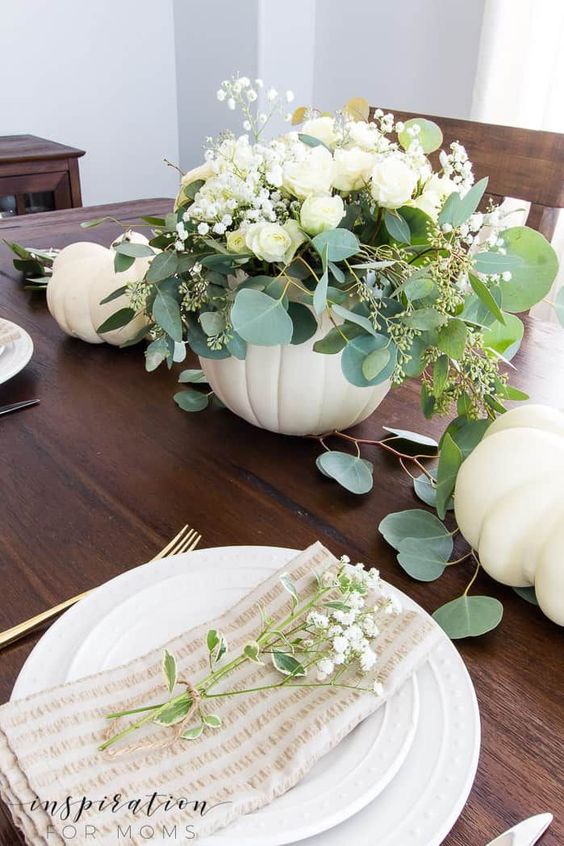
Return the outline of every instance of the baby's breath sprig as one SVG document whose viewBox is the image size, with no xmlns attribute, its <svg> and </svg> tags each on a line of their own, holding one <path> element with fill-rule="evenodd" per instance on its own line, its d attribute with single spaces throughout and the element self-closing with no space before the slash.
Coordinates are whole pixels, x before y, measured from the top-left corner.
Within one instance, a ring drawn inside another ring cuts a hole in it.
<svg viewBox="0 0 564 846">
<path fill-rule="evenodd" d="M 363 563 L 352 564 L 348 556 L 342 555 L 337 566 L 316 575 L 311 590 L 301 597 L 295 585 L 286 573 L 279 580 L 289 596 L 291 610 L 281 619 L 269 617 L 261 610 L 261 629 L 230 661 L 228 643 L 220 631 L 211 628 L 206 637 L 210 671 L 202 679 L 182 681 L 175 657 L 166 650 L 163 657 L 163 675 L 168 697 L 162 702 L 112 712 L 106 716 L 111 723 L 109 735 L 99 748 L 105 751 L 152 723 L 170 730 L 170 742 L 195 740 L 205 732 L 218 730 L 222 726 L 221 716 L 209 711 L 211 703 L 228 697 L 248 695 L 285 688 L 342 688 L 381 697 L 385 692 L 382 680 L 373 672 L 378 658 L 374 647 L 389 618 L 401 612 L 401 605 L 381 580 L 378 570 L 365 568 Z M 265 682 L 249 688 L 218 689 L 234 670 L 249 662 L 265 667 Z M 277 677 L 272 681 L 272 670 L 267 674 L 267 665 L 274 669 Z M 129 719 L 129 723 L 121 729 L 122 722 Z"/>
</svg>

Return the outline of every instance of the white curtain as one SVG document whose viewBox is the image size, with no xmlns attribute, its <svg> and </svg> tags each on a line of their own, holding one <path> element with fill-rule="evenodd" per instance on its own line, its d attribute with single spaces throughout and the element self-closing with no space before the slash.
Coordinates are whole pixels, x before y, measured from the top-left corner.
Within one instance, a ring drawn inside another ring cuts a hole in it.
<svg viewBox="0 0 564 846">
<path fill-rule="evenodd" d="M 471 116 L 479 121 L 564 132 L 564 0 L 486 0 Z M 550 297 L 564 284 L 564 214 L 561 213 L 553 241 L 553 245 L 559 254 L 561 269 Z M 547 304 L 540 303 L 533 311 L 537 316 L 556 322 L 553 310 Z"/>
</svg>

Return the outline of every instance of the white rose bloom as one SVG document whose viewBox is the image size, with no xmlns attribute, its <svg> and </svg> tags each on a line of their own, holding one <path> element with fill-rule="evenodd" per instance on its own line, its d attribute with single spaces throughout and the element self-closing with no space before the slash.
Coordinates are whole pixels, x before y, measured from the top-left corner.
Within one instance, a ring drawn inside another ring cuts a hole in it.
<svg viewBox="0 0 564 846">
<path fill-rule="evenodd" d="M 446 176 L 441 176 L 434 174 L 425 185 L 422 194 L 413 201 L 413 205 L 428 214 L 431 218 L 436 219 L 440 210 L 442 207 L 446 198 L 452 193 L 459 190 L 459 186 Z"/>
<path fill-rule="evenodd" d="M 257 258 L 269 262 L 277 262 L 285 260 L 285 256 L 292 246 L 292 239 L 287 231 L 280 225 L 276 223 L 256 223 L 249 226 L 246 235 L 246 245 Z"/>
<path fill-rule="evenodd" d="M 395 156 L 387 156 L 379 161 L 373 168 L 371 178 L 371 192 L 373 197 L 380 206 L 390 209 L 396 209 L 406 204 L 411 198 L 418 181 L 417 173 L 402 158 Z"/>
<path fill-rule="evenodd" d="M 211 161 L 205 161 L 204 163 L 187 172 L 181 179 L 181 185 L 184 186 L 189 185 L 196 181 L 202 180 L 206 180 L 214 175 L 214 169 Z"/>
<path fill-rule="evenodd" d="M 325 116 L 321 117 L 315 118 L 306 121 L 301 128 L 301 133 L 307 135 L 317 138 L 328 146 L 333 146 L 336 142 L 338 137 L 335 131 L 335 119 L 331 116 Z"/>
<path fill-rule="evenodd" d="M 310 235 L 314 236 L 324 231 L 336 228 L 342 219 L 345 213 L 344 204 L 342 198 L 338 195 L 334 196 L 309 196 L 304 201 L 300 213 L 300 222 L 303 229 Z"/>
<path fill-rule="evenodd" d="M 283 174 L 283 187 L 299 199 L 303 199 L 313 194 L 328 194 L 331 188 L 334 166 L 332 154 L 324 147 L 318 146 L 309 149 L 302 161 L 289 161 L 284 165 Z"/>
<path fill-rule="evenodd" d="M 245 234 L 238 229 L 228 233 L 226 239 L 227 249 L 234 253 L 243 253 L 247 252 L 247 248 Z"/>
<path fill-rule="evenodd" d="M 293 219 L 289 219 L 283 226 L 283 228 L 287 233 L 291 240 L 291 245 L 284 256 L 284 260 L 287 264 L 292 260 L 297 249 L 307 240 L 307 236 L 301 228 L 297 221 Z"/>
<path fill-rule="evenodd" d="M 334 187 L 341 191 L 349 191 L 358 190 L 364 187 L 369 180 L 371 171 L 374 165 L 375 158 L 373 154 L 367 152 L 357 147 L 349 149 L 339 149 L 334 152 L 334 170 L 333 183 Z"/>
</svg>

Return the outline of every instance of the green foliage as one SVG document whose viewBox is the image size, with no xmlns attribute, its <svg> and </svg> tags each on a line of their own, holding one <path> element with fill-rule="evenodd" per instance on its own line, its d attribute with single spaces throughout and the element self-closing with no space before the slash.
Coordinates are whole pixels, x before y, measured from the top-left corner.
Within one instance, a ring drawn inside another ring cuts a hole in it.
<svg viewBox="0 0 564 846">
<path fill-rule="evenodd" d="M 500 282 L 503 310 L 517 314 L 527 310 L 548 295 L 558 271 L 558 258 L 553 248 L 540 232 L 525 227 L 514 227 L 504 231 L 501 235 L 508 257 L 515 261 L 511 280 Z"/>
<path fill-rule="evenodd" d="M 398 139 L 402 147 L 407 150 L 410 144 L 413 140 L 413 136 L 407 131 L 415 126 L 419 127 L 419 132 L 417 139 L 421 145 L 425 153 L 431 153 L 440 148 L 443 141 L 443 135 L 439 126 L 434 122 L 424 118 L 413 118 L 406 121 L 403 129 L 398 135 Z"/>
<path fill-rule="evenodd" d="M 513 589 L 515 593 L 530 604 L 538 606 L 538 602 L 535 591 L 534 586 L 529 587 L 514 587 Z"/>
<path fill-rule="evenodd" d="M 433 617 L 451 639 L 457 639 L 480 636 L 496 628 L 501 621 L 503 614 L 503 606 L 497 599 L 485 596 L 470 596 L 464 595 L 443 605 L 433 613 Z"/>
<path fill-rule="evenodd" d="M 98 334 L 101 334 L 121 328 L 131 322 L 135 316 L 135 311 L 129 307 L 120 309 L 105 320 L 96 330 Z"/>
<path fill-rule="evenodd" d="M 175 657 L 165 649 L 163 656 L 163 662 L 162 667 L 168 691 L 172 693 L 176 685 L 177 679 L 177 665 Z"/>
<path fill-rule="evenodd" d="M 453 228 L 457 228 L 467 221 L 477 209 L 486 189 L 489 180 L 485 178 L 475 184 L 463 198 L 456 192 L 452 193 L 447 199 L 439 215 L 438 220 L 439 225 L 450 224 Z"/>
<path fill-rule="evenodd" d="M 176 393 L 173 398 L 176 403 L 182 410 L 190 412 L 196 412 L 204 410 L 209 405 L 209 399 L 208 395 L 192 389 L 188 389 Z"/>
<path fill-rule="evenodd" d="M 350 383 L 359 387 L 366 387 L 372 385 L 380 384 L 390 377 L 396 365 L 397 353 L 396 347 L 390 339 L 383 335 L 361 335 L 351 339 L 343 351 L 341 358 L 341 368 L 345 377 Z M 373 379 L 368 379 L 362 369 L 366 358 L 375 351 L 387 349 L 389 356 L 388 362 Z"/>
<path fill-rule="evenodd" d="M 262 292 L 249 289 L 238 290 L 231 314 L 231 318 L 234 328 L 243 339 L 249 343 L 267 346 L 283 344 L 289 344 L 292 339 L 294 328 L 291 318 L 279 299 L 275 299 Z"/>
<path fill-rule="evenodd" d="M 513 314 L 504 313 L 504 323 L 494 322 L 484 333 L 484 346 L 493 350 L 509 361 L 515 355 L 519 348 L 524 334 L 524 326 L 520 318 Z"/>
<path fill-rule="evenodd" d="M 446 432 L 441 443 L 436 483 L 436 509 L 439 517 L 444 518 L 450 498 L 454 490 L 457 474 L 463 460 L 463 456 L 462 451 L 449 432 Z"/>
<path fill-rule="evenodd" d="M 318 467 L 323 474 L 334 479 L 347 490 L 356 494 L 368 493 L 373 488 L 373 467 L 371 462 L 351 454 L 338 451 L 326 451 L 319 456 L 316 461 Z"/>
<path fill-rule="evenodd" d="M 271 656 L 272 662 L 276 670 L 285 676 L 292 677 L 302 677 L 306 675 L 305 669 L 301 663 L 290 654 L 280 651 L 273 651 Z"/>
</svg>

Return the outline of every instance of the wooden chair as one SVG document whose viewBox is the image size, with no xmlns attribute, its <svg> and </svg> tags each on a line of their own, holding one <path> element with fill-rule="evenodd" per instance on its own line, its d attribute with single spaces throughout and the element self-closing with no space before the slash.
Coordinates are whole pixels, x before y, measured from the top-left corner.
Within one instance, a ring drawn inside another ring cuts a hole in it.
<svg viewBox="0 0 564 846">
<path fill-rule="evenodd" d="M 503 126 L 456 119 L 409 113 L 389 109 L 399 121 L 405 121 L 413 117 L 426 117 L 438 124 L 443 131 L 445 147 L 453 141 L 458 141 L 464 145 L 474 165 L 474 172 L 477 180 L 485 176 L 489 177 L 488 196 L 499 202 L 508 196 L 531 203 L 526 225 L 539 231 L 550 241 L 553 236 L 559 212 L 564 206 L 564 134 Z"/>
</svg>

